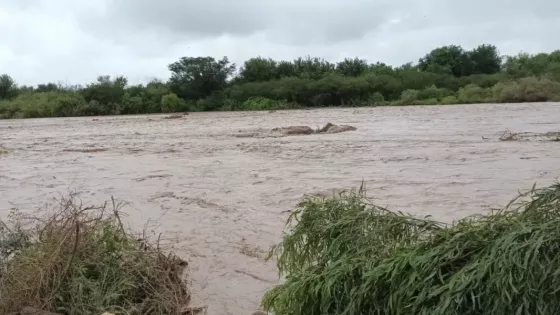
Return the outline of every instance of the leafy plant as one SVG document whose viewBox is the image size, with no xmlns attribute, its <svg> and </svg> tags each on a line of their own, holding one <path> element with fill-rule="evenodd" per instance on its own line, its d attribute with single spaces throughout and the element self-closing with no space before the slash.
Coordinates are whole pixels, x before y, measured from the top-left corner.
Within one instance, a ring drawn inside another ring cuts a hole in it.
<svg viewBox="0 0 560 315">
<path fill-rule="evenodd" d="M 557 271 L 560 265 L 560 183 L 541 189 L 534 189 L 521 195 L 503 208 L 482 216 L 465 218 L 451 225 L 437 222 L 429 218 L 420 219 L 401 213 L 393 212 L 370 203 L 363 189 L 347 192 L 331 198 L 311 198 L 301 202 L 288 221 L 290 231 L 284 235 L 282 243 L 271 252 L 272 257 L 276 257 L 280 274 L 286 276 L 285 282 L 268 291 L 263 300 L 264 308 L 278 315 L 319 314 L 421 314 L 429 315 L 505 314 L 557 314 L 560 307 L 560 275 Z"/>
</svg>

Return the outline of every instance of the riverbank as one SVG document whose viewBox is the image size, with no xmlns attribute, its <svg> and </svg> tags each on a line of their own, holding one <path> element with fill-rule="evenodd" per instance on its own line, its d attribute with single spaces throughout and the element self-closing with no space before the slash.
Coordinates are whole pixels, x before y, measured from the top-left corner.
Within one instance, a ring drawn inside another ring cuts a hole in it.
<svg viewBox="0 0 560 315">
<path fill-rule="evenodd" d="M 180 99 L 173 93 L 153 96 L 151 100 L 135 99 L 137 110 L 131 110 L 130 100 L 126 97 L 114 103 L 104 104 L 96 101 L 88 103 L 79 91 L 67 91 L 35 92 L 21 95 L 11 100 L 0 101 L 0 119 L 21 118 L 67 117 L 101 115 L 122 115 L 144 113 L 162 113 L 210 111 L 267 111 L 332 107 L 341 107 L 435 105 L 541 102 L 554 102 L 560 100 L 560 83 L 544 78 L 531 77 L 497 83 L 488 87 L 483 87 L 470 83 L 455 90 L 444 88 L 438 88 L 434 85 L 419 90 L 413 89 L 402 90 L 398 97 L 387 97 L 371 88 L 370 78 L 346 78 L 336 86 L 317 90 L 315 86 L 322 86 L 322 80 L 314 81 L 295 79 L 298 87 L 297 93 L 303 95 L 310 99 L 338 95 L 345 84 L 361 86 L 355 97 L 349 95 L 346 102 L 342 99 L 342 104 L 324 103 L 313 103 L 273 99 L 267 91 L 273 91 L 276 84 L 281 86 L 286 83 L 272 81 L 252 84 L 255 90 L 253 94 L 246 96 L 246 101 L 239 101 L 225 94 L 211 100 L 212 104 L 204 103 L 209 101 L 185 101 Z M 365 98 L 357 96 L 366 94 L 371 96 Z M 152 105 L 142 104 L 147 102 Z"/>
</svg>

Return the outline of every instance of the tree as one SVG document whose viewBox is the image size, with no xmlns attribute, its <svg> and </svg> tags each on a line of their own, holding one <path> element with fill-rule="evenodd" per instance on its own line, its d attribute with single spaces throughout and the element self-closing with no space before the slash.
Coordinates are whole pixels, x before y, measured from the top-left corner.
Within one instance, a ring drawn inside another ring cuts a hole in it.
<svg viewBox="0 0 560 315">
<path fill-rule="evenodd" d="M 58 85 L 54 83 L 48 83 L 46 84 L 38 84 L 36 89 L 34 90 L 37 92 L 43 92 L 58 91 L 63 89 Z"/>
<path fill-rule="evenodd" d="M 462 47 L 455 45 L 450 45 L 437 48 L 433 50 L 424 57 L 419 60 L 419 68 L 423 71 L 441 73 L 449 73 L 457 77 L 472 74 L 470 60 L 467 54 Z"/>
<path fill-rule="evenodd" d="M 270 58 L 256 57 L 245 61 L 243 67 L 240 68 L 239 78 L 245 82 L 254 82 L 267 81 L 279 78 L 277 70 L 277 62 Z"/>
<path fill-rule="evenodd" d="M 365 74 L 367 71 L 369 66 L 367 61 L 363 59 L 356 58 L 352 59 L 350 58 L 346 58 L 342 61 L 337 63 L 336 68 L 338 73 L 344 76 L 359 76 Z"/>
<path fill-rule="evenodd" d="M 477 74 L 493 74 L 499 72 L 501 68 L 502 64 L 502 59 L 500 55 L 496 46 L 484 44 L 468 52 L 468 56 L 472 64 L 472 73 Z"/>
<path fill-rule="evenodd" d="M 531 57 L 528 53 L 520 52 L 517 56 L 507 56 L 504 63 L 503 67 L 506 73 L 513 76 L 520 76 L 527 75 L 529 71 L 528 72 L 528 68 L 529 61 Z"/>
<path fill-rule="evenodd" d="M 140 96 L 132 96 L 127 90 L 123 96 L 120 106 L 120 113 L 123 114 L 138 114 L 143 112 L 147 112 L 143 107 L 144 103 L 144 99 Z"/>
<path fill-rule="evenodd" d="M 31 93 L 36 92 L 36 91 L 33 86 L 30 86 L 24 85 L 22 86 L 18 86 L 16 93 L 18 96 L 22 94 L 27 94 Z"/>
<path fill-rule="evenodd" d="M 80 91 L 87 103 L 98 104 L 104 108 L 100 111 L 105 114 L 111 114 L 116 113 L 117 105 L 122 103 L 122 100 L 125 93 L 125 88 L 128 82 L 126 78 L 122 76 L 116 77 L 113 81 L 109 75 L 105 76 L 100 76 L 97 78 L 97 82 L 89 84 L 83 89 Z"/>
<path fill-rule="evenodd" d="M 335 65 L 325 60 L 320 58 L 307 56 L 306 58 L 298 58 L 293 61 L 294 66 L 296 75 L 302 78 L 316 80 L 323 78 L 335 71 Z"/>
<path fill-rule="evenodd" d="M 235 64 L 230 63 L 227 57 L 224 57 L 220 60 L 216 60 L 212 57 L 182 57 L 176 62 L 169 65 L 169 69 L 172 73 L 169 83 L 172 91 L 180 97 L 186 100 L 197 100 L 209 96 L 214 92 L 219 91 L 225 88 L 229 79 L 234 73 L 236 68 Z"/>
<path fill-rule="evenodd" d="M 0 76 L 0 99 L 9 99 L 14 97 L 17 95 L 18 89 L 17 85 L 13 79 L 8 75 L 7 74 L 3 74 L 1 75 Z"/>
<path fill-rule="evenodd" d="M 295 66 L 292 62 L 283 60 L 277 63 L 276 71 L 277 73 L 277 77 L 280 78 L 291 77 L 296 76 L 296 70 Z"/>
<path fill-rule="evenodd" d="M 376 64 L 371 64 L 369 67 L 369 71 L 374 74 L 379 75 L 392 75 L 394 74 L 394 70 L 391 66 L 384 63 L 378 62 L 374 63 Z"/>
<path fill-rule="evenodd" d="M 506 72 L 511 75 L 516 77 L 533 76 L 539 76 L 543 74 L 548 70 L 551 60 L 551 55 L 544 53 L 533 55 L 521 52 L 516 56 L 507 56 L 504 66 Z M 556 58 L 554 54 L 552 58 Z"/>
</svg>

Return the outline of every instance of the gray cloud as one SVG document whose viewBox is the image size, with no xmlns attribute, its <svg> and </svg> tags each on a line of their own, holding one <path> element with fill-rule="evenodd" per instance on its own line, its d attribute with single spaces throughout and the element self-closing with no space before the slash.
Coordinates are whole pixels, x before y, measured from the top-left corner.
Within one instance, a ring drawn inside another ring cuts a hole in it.
<svg viewBox="0 0 560 315">
<path fill-rule="evenodd" d="M 265 1 L 253 0 L 228 1 L 220 0 L 169 0 L 162 2 L 150 0 L 120 0 L 107 5 L 105 10 L 96 13 L 86 12 L 80 25 L 84 30 L 105 35 L 113 34 L 119 40 L 126 40 L 126 34 L 137 32 L 156 31 L 177 38 L 193 38 L 197 39 L 225 35 L 238 37 L 252 35 L 263 31 L 273 34 L 272 38 L 279 42 L 287 44 L 328 43 L 358 39 L 383 25 L 398 11 L 399 5 L 408 2 L 403 0 L 361 1 L 332 0 L 300 2 L 293 0 L 286 1 L 280 0 Z"/>
<path fill-rule="evenodd" d="M 143 81 L 150 77 L 168 78 L 167 65 L 182 56 L 209 55 L 219 57 L 226 55 L 239 64 L 250 57 L 258 55 L 287 60 L 300 56 L 309 55 L 323 57 L 334 61 L 347 57 L 358 57 L 395 64 L 417 60 L 430 50 L 441 45 L 457 44 L 469 49 L 481 43 L 497 44 L 503 54 L 513 54 L 522 50 L 532 53 L 560 49 L 560 41 L 554 31 L 560 27 L 560 2 L 549 0 L 511 0 L 507 1 L 475 0 L 468 2 L 455 2 L 447 0 L 306 0 L 240 0 L 236 1 L 214 0 L 86 0 L 82 1 L 62 0 L 2 0 L 0 4 L 0 72 L 7 72 L 21 83 L 35 84 L 40 82 L 61 80 L 76 83 L 88 82 L 103 74 L 127 75 L 132 82 Z"/>
</svg>

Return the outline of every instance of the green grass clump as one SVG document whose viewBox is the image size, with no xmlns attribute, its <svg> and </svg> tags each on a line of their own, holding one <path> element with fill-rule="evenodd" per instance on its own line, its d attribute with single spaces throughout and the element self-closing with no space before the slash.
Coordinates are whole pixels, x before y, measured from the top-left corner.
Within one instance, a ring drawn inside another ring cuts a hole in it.
<svg viewBox="0 0 560 315">
<path fill-rule="evenodd" d="M 336 197 L 325 199 L 312 198 L 303 201 L 289 219 L 290 231 L 285 235 L 281 244 L 273 250 L 280 274 L 286 276 L 286 281 L 267 292 L 263 300 L 263 307 L 277 315 L 378 314 L 473 315 L 494 314 L 560 314 L 560 183 L 542 189 L 533 189 L 515 199 L 505 207 L 483 216 L 465 218 L 451 225 L 440 223 L 428 218 L 418 219 L 405 214 L 393 212 L 370 203 L 362 190 L 346 192 Z"/>
<path fill-rule="evenodd" d="M 190 295 L 186 287 L 182 273 L 187 263 L 174 255 L 164 255 L 157 244 L 150 245 L 125 230 L 121 222 L 118 208 L 113 202 L 114 210 L 104 207 L 83 207 L 73 198 L 61 201 L 61 209 L 40 218 L 34 218 L 23 227 L 19 224 L 0 224 L 0 254 L 1 258 L 0 283 L 0 314 L 15 312 L 27 307 L 63 314 L 100 314 L 107 311 L 116 314 L 180 314 L 190 301 Z"/>
</svg>

